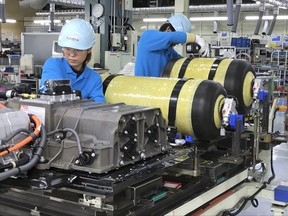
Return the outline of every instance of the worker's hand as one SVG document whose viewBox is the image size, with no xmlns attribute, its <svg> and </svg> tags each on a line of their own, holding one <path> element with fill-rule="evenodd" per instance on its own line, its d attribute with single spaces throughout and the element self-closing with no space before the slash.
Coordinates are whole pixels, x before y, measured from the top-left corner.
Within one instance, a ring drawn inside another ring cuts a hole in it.
<svg viewBox="0 0 288 216">
<path fill-rule="evenodd" d="M 207 42 L 202 38 L 198 35 L 196 35 L 195 39 L 195 43 L 196 43 L 201 47 L 199 51 L 200 55 L 203 57 L 208 56 L 209 54 L 209 46 Z"/>
</svg>

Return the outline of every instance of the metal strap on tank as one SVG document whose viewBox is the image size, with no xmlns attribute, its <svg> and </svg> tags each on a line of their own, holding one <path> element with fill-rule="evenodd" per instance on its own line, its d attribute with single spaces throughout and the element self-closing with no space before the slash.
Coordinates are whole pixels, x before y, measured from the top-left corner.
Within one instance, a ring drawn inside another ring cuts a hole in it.
<svg viewBox="0 0 288 216">
<path fill-rule="evenodd" d="M 213 63 L 210 70 L 208 78 L 208 80 L 213 80 L 217 70 L 220 63 L 223 59 L 216 59 Z"/>
<path fill-rule="evenodd" d="M 105 95 L 107 88 L 108 87 L 110 82 L 117 76 L 122 75 L 120 74 L 115 74 L 108 76 L 103 82 L 103 94 Z"/>
<path fill-rule="evenodd" d="M 185 74 L 186 70 L 187 67 L 190 62 L 194 57 L 190 56 L 192 57 L 188 57 L 183 63 L 180 69 L 180 71 L 178 75 L 178 78 L 183 78 Z"/>
<path fill-rule="evenodd" d="M 179 80 L 175 85 L 173 90 L 171 94 L 169 105 L 168 118 L 168 126 L 175 126 L 176 113 L 178 98 L 181 90 L 183 86 L 187 80 L 187 79 L 185 80 Z"/>
</svg>

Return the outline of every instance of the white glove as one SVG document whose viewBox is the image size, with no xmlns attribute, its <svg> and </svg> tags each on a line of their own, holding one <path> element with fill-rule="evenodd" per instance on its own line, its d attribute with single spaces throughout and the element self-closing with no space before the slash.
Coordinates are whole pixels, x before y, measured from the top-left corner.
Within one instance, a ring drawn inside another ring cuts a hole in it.
<svg viewBox="0 0 288 216">
<path fill-rule="evenodd" d="M 196 35 L 195 42 L 196 43 L 201 47 L 199 51 L 200 55 L 203 57 L 208 56 L 209 52 L 209 46 L 203 38 L 202 38 L 198 35 Z"/>
</svg>

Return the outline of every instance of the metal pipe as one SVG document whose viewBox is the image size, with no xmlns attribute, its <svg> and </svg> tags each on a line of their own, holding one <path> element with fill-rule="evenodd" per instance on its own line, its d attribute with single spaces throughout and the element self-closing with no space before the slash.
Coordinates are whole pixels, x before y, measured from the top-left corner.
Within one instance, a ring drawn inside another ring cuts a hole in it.
<svg viewBox="0 0 288 216">
<path fill-rule="evenodd" d="M 113 31 L 113 2 L 116 0 L 111 0 L 113 1 L 109 3 L 111 3 L 110 6 L 110 37 L 107 38 L 110 38 L 109 41 L 111 45 L 110 50 L 111 51 L 113 51 L 112 40 L 113 40 L 113 36 L 112 36 L 114 32 Z"/>
<path fill-rule="evenodd" d="M 113 33 L 117 33 L 115 32 L 116 30 L 116 26 L 115 28 L 116 24 L 116 0 L 113 0 L 113 25 L 114 23 L 113 29 Z"/>
<path fill-rule="evenodd" d="M 213 32 L 215 35 L 218 31 L 218 21 L 214 20 L 216 21 L 213 21 Z"/>
<path fill-rule="evenodd" d="M 124 11 L 125 7 L 124 9 L 125 5 L 125 0 L 122 0 L 121 11 L 122 12 L 121 17 L 121 25 L 123 28 L 124 24 Z M 124 30 L 122 27 L 121 32 L 121 36 L 125 35 L 124 34 Z"/>
<path fill-rule="evenodd" d="M 233 26 L 234 22 L 233 13 L 233 0 L 226 0 L 227 8 L 227 18 L 228 16 L 227 25 L 229 26 Z"/>
<path fill-rule="evenodd" d="M 234 21 L 231 32 L 236 33 L 239 19 L 240 15 L 241 9 L 242 0 L 237 0 L 236 3 L 236 5 L 234 17 Z"/>
<path fill-rule="evenodd" d="M 271 22 L 269 29 L 267 33 L 267 35 L 271 35 L 275 26 L 276 22 L 277 15 L 275 13 L 273 16 L 273 20 Z"/>
<path fill-rule="evenodd" d="M 256 35 L 258 35 L 260 28 L 262 20 L 262 18 L 264 14 L 264 4 L 261 4 L 259 8 L 259 12 L 260 10 L 259 15 L 259 19 L 258 19 L 254 33 Z"/>
<path fill-rule="evenodd" d="M 271 22 L 267 35 L 271 35 L 275 26 L 276 22 L 276 19 L 279 13 L 279 8 L 278 7 L 274 7 L 273 14 L 273 20 Z"/>
<path fill-rule="evenodd" d="M 213 32 L 215 35 L 218 31 L 218 21 L 214 20 L 213 23 Z M 218 12 L 216 10 L 214 13 L 214 17 L 217 17 L 218 16 Z"/>
<path fill-rule="evenodd" d="M 198 13 L 211 12 L 217 11 L 219 12 L 223 12 L 227 10 L 227 5 L 225 4 L 220 4 L 218 5 L 204 5 L 206 6 L 201 5 L 193 6 L 189 6 L 189 13 L 193 13 L 198 12 Z M 140 14 L 144 14 L 151 13 L 149 14 L 160 13 L 173 13 L 175 9 L 174 5 L 169 7 L 165 7 L 151 8 L 133 8 L 133 15 Z M 254 11 L 259 9 L 259 5 L 257 4 L 242 4 L 241 7 L 241 11 Z M 273 9 L 273 5 L 269 4 L 270 5 L 265 5 L 265 8 L 268 9 L 272 10 Z"/>
<path fill-rule="evenodd" d="M 254 134 L 253 147 L 253 154 L 252 161 L 253 173 L 255 173 L 256 169 L 255 169 L 257 158 L 258 160 L 259 152 L 259 145 L 260 127 L 260 117 L 259 108 L 258 108 L 255 114 L 253 119 L 254 121 L 254 131 L 253 136 Z M 256 101 L 257 105 L 255 106 L 259 107 L 259 101 Z"/>
<path fill-rule="evenodd" d="M 265 20 L 262 32 L 262 35 L 266 35 L 267 33 L 269 22 L 268 20 Z"/>
<path fill-rule="evenodd" d="M 50 4 L 50 15 L 49 13 L 50 21 L 49 28 L 49 32 L 54 31 L 55 27 L 54 23 L 55 17 L 55 4 Z"/>
<path fill-rule="evenodd" d="M 110 18 L 111 16 L 110 21 L 110 32 L 112 35 L 113 32 L 113 28 L 112 30 L 113 24 L 113 18 L 112 20 L 113 16 L 113 3 L 111 3 L 110 8 Z M 113 2 L 115 0 L 111 1 Z M 110 36 L 111 38 L 111 35 Z"/>
<path fill-rule="evenodd" d="M 269 21 L 267 20 L 265 20 L 264 23 L 262 33 L 262 35 L 266 35 L 268 30 L 269 25 Z M 269 11 L 267 10 L 266 9 L 265 16 L 269 16 Z"/>
<path fill-rule="evenodd" d="M 0 18 L 2 23 L 6 23 L 5 12 L 5 0 L 0 0 Z"/>
</svg>

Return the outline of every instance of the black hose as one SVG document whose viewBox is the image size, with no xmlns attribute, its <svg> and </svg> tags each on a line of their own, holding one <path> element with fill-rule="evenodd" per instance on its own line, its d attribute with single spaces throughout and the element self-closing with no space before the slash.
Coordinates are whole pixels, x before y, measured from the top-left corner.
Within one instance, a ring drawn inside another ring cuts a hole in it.
<svg viewBox="0 0 288 216">
<path fill-rule="evenodd" d="M 18 93 L 13 90 L 8 90 L 4 91 L 0 91 L 0 98 L 5 99 L 12 98 L 18 96 Z"/>
<path fill-rule="evenodd" d="M 11 163 L 7 163 L 9 164 L 0 165 L 0 170 L 1 172 L 6 170 L 4 169 L 9 169 L 13 168 L 13 164 Z"/>
<path fill-rule="evenodd" d="M 14 176 L 20 173 L 23 173 L 33 168 L 37 163 L 40 158 L 41 155 L 46 144 L 46 140 L 47 136 L 46 129 L 44 125 L 41 125 L 40 136 L 40 141 L 39 146 L 32 158 L 29 162 L 23 165 L 16 168 L 14 168 L 3 173 L 0 173 L 0 181 L 4 180 L 12 176 Z"/>
<path fill-rule="evenodd" d="M 229 210 L 224 211 L 222 215 L 225 216 L 227 215 L 232 216 L 238 215 L 244 208 L 248 201 L 251 201 L 252 206 L 257 207 L 258 205 L 258 201 L 255 197 L 264 189 L 266 188 L 268 184 L 270 184 L 273 179 L 275 178 L 275 174 L 273 164 L 273 148 L 272 146 L 271 151 L 270 161 L 272 176 L 271 175 L 267 182 L 266 180 L 261 187 L 252 195 L 244 200 L 244 201 L 237 211 L 233 213 L 228 211 Z"/>
<path fill-rule="evenodd" d="M 5 138 L 1 140 L 1 145 L 5 144 L 7 142 L 20 133 L 24 132 L 25 133 L 30 134 L 31 132 L 27 129 L 21 128 L 19 129 L 18 129 L 12 133 L 12 134 Z"/>
<path fill-rule="evenodd" d="M 125 23 L 125 26 L 128 26 L 131 30 L 135 31 L 135 28 L 130 24 L 129 23 Z"/>
</svg>

